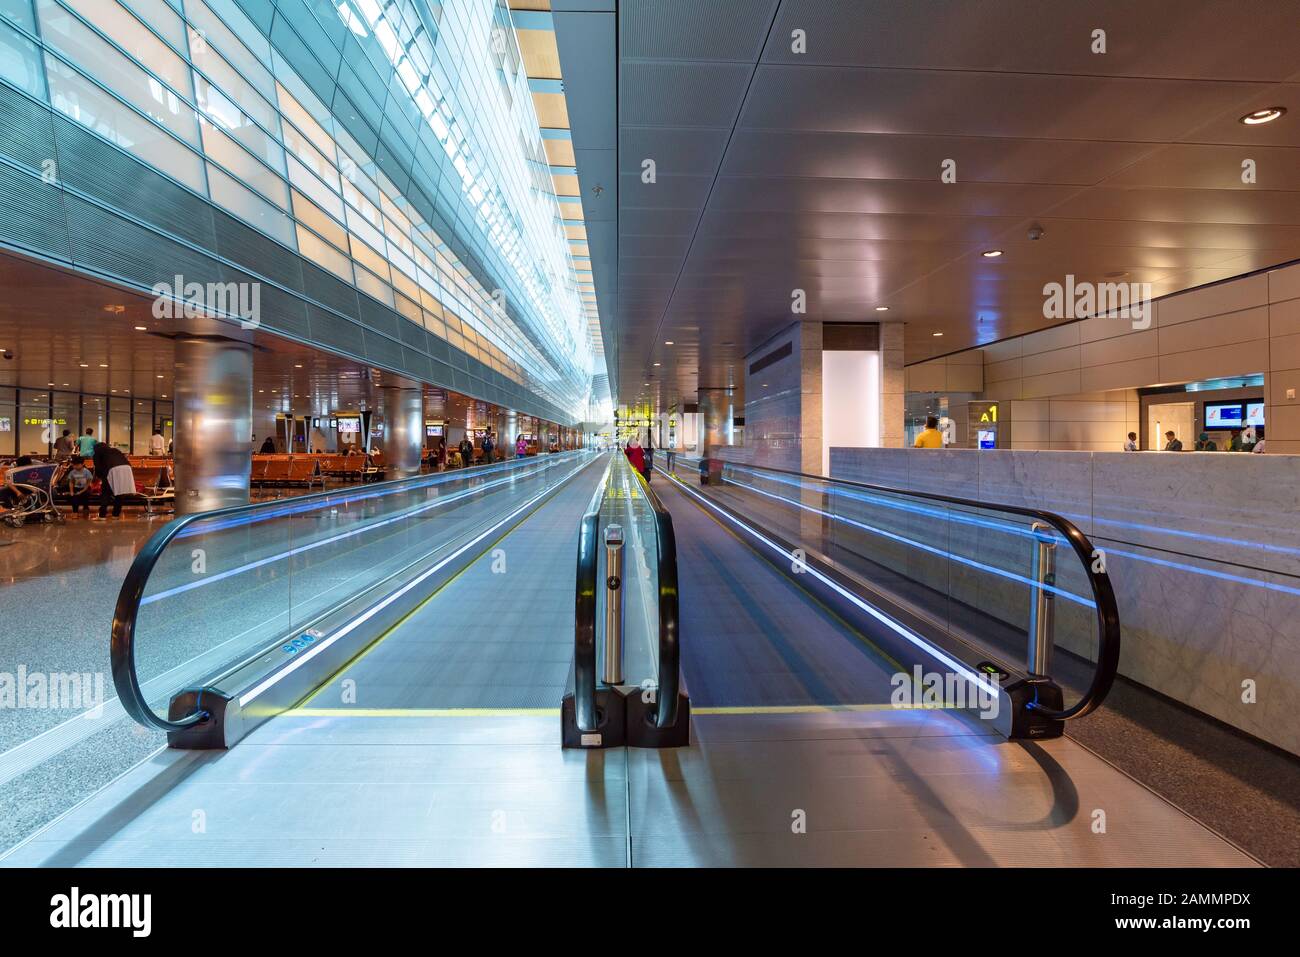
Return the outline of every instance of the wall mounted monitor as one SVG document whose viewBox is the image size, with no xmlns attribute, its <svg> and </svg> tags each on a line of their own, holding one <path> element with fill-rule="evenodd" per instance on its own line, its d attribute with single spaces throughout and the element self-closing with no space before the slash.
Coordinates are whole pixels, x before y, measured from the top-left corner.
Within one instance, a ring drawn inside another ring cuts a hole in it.
<svg viewBox="0 0 1300 957">
<path fill-rule="evenodd" d="M 354 434 L 360 432 L 360 420 L 355 418 L 341 418 L 337 420 L 338 426 L 338 431 L 343 434 Z"/>
<path fill-rule="evenodd" d="M 1206 402 L 1204 409 L 1204 423 L 1203 427 L 1206 431 L 1243 428 L 1244 410 L 1243 402 Z"/>
<path fill-rule="evenodd" d="M 1248 401 L 1246 404 L 1246 424 L 1249 426 L 1265 426 L 1265 403 L 1262 401 Z"/>
</svg>

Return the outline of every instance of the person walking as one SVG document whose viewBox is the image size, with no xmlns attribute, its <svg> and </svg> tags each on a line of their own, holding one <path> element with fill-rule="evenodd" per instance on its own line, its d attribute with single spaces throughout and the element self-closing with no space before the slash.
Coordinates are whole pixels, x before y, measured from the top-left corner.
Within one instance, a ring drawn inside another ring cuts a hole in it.
<svg viewBox="0 0 1300 957">
<path fill-rule="evenodd" d="M 493 454 L 495 450 L 495 445 L 490 432 L 485 432 L 481 442 L 482 453 L 484 463 L 491 463 L 493 460 Z"/>
<path fill-rule="evenodd" d="M 92 458 L 97 441 L 94 437 L 92 428 L 87 428 L 82 436 L 78 437 L 76 444 L 78 452 L 85 458 Z"/>
<path fill-rule="evenodd" d="M 462 465 L 466 468 L 474 463 L 474 447 L 468 431 L 459 443 L 458 448 L 462 461 Z"/>
<path fill-rule="evenodd" d="M 641 446 L 637 437 L 634 434 L 629 440 L 624 449 L 625 454 L 629 462 L 635 470 L 644 474 L 645 468 L 645 456 L 643 447 Z"/>
<path fill-rule="evenodd" d="M 515 450 L 517 459 L 524 459 L 527 455 L 528 444 L 526 437 L 521 433 L 516 440 Z"/>
<path fill-rule="evenodd" d="M 938 427 L 940 422 L 936 416 L 927 416 L 925 428 L 916 437 L 914 441 L 914 448 L 921 449 L 943 449 L 943 436 Z"/>
</svg>

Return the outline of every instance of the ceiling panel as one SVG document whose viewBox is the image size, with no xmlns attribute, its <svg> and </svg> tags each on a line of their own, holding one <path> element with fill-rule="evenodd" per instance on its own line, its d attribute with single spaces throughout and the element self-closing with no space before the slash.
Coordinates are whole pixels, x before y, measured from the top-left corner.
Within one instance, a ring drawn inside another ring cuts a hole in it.
<svg viewBox="0 0 1300 957">
<path fill-rule="evenodd" d="M 1297 14 L 1294 0 L 1215 0 L 1211 3 L 1180 0 L 1090 0 L 1083 4 L 1036 0 L 905 0 L 784 0 L 772 34 L 784 42 L 769 44 L 763 59 L 776 62 L 902 67 L 932 71 L 938 63 L 948 70 L 1060 73 L 1206 79 L 1281 80 L 1297 74 L 1294 38 Z M 794 53 L 786 40 L 796 28 L 807 32 L 807 53 Z M 1093 30 L 1106 29 L 1106 53 L 1093 53 Z"/>
<path fill-rule="evenodd" d="M 1022 0 L 752 0 L 667 0 L 620 4 L 619 141 L 619 377 L 634 393 L 654 393 L 664 404 L 695 400 L 694 388 L 742 379 L 744 354 L 791 320 L 791 289 L 807 291 L 810 319 L 903 321 L 909 362 L 1045 327 L 1042 287 L 1066 277 L 1150 282 L 1158 295 L 1300 257 L 1300 2 L 1264 0 L 1248 5 L 1222 0 L 1106 0 L 1075 4 Z M 1249 127 L 1238 121 L 1245 112 L 1277 104 L 1291 111 L 1276 123 Z M 1255 160 L 1257 183 L 1240 182 L 1242 159 Z M 1106 53 L 1091 52 L 1092 30 L 1106 29 Z M 655 159 L 656 185 L 640 181 L 645 159 Z M 956 182 L 941 182 L 941 163 L 956 162 Z M 804 31 L 806 52 L 790 50 L 795 30 Z M 1036 224 L 1046 232 L 1035 242 L 1027 234 Z"/>
</svg>

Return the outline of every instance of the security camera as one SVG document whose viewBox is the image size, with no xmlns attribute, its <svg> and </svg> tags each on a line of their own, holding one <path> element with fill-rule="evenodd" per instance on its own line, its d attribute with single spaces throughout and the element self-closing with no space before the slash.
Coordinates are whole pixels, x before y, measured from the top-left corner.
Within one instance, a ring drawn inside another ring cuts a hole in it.
<svg viewBox="0 0 1300 957">
<path fill-rule="evenodd" d="M 2 353 L 5 360 L 11 360 L 15 357 L 12 352 L 8 350 L 6 350 Z"/>
<path fill-rule="evenodd" d="M 1045 235 L 1045 230 L 1039 225 L 1032 225 L 1028 231 L 1028 236 L 1029 240 L 1034 241 L 1041 239 Z"/>
</svg>

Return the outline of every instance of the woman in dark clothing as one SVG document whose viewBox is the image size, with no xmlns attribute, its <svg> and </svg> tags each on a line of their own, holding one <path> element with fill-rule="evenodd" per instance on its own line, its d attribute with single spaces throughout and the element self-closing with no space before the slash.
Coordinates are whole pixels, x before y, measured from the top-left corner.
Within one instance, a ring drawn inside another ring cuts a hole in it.
<svg viewBox="0 0 1300 957">
<path fill-rule="evenodd" d="M 107 516 L 108 507 L 112 504 L 114 517 L 120 517 L 122 510 L 121 496 L 136 493 L 133 473 L 126 455 L 119 449 L 100 441 L 95 447 L 93 458 L 94 472 L 101 482 L 102 491 L 98 518 L 102 519 Z"/>
</svg>

